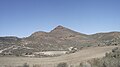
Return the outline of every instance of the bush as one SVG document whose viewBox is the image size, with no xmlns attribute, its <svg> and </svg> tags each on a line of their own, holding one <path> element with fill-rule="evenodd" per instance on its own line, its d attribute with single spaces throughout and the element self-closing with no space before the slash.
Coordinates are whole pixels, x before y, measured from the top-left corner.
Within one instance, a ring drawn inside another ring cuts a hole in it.
<svg viewBox="0 0 120 67">
<path fill-rule="evenodd" d="M 84 62 L 80 63 L 79 67 L 91 67 L 91 64 L 87 62 Z"/>
<path fill-rule="evenodd" d="M 59 67 L 68 67 L 68 64 L 64 62 L 60 63 L 56 66 Z"/>
<path fill-rule="evenodd" d="M 118 48 L 115 48 L 111 51 L 113 52 L 107 53 L 106 52 L 106 56 L 100 59 L 91 60 L 90 62 L 92 66 L 93 67 L 120 67 L 120 48 L 116 47 Z M 81 65 L 82 65 L 82 64 L 81 63 Z"/>
<path fill-rule="evenodd" d="M 25 64 L 24 62 L 23 67 L 29 67 L 29 66 L 26 62 Z"/>
<path fill-rule="evenodd" d="M 41 65 L 35 65 L 37 64 L 33 65 L 33 67 L 41 67 Z"/>
</svg>

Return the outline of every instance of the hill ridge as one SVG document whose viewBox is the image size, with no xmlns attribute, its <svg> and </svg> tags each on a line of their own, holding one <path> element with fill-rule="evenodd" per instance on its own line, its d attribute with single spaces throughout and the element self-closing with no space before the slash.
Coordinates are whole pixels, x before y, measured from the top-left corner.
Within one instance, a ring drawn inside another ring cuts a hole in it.
<svg viewBox="0 0 120 67">
<path fill-rule="evenodd" d="M 50 50 L 68 50 L 69 47 L 78 47 L 76 48 L 81 49 L 83 47 L 98 46 L 103 46 L 116 45 L 120 45 L 120 32 L 114 32 L 102 33 L 98 33 L 90 35 L 83 34 L 70 29 L 62 26 L 60 25 L 56 27 L 51 31 L 49 32 L 39 31 L 35 32 L 29 36 L 24 38 L 10 37 L 0 37 L 0 49 L 5 49 L 3 48 L 9 47 L 14 45 L 18 47 L 22 47 L 23 48 L 15 50 L 11 50 L 11 51 L 16 53 L 17 51 L 18 50 L 18 54 L 20 51 L 20 53 L 29 52 L 39 51 Z M 28 48 L 33 48 L 31 49 L 26 49 Z M 10 50 L 6 50 L 7 52 Z"/>
</svg>

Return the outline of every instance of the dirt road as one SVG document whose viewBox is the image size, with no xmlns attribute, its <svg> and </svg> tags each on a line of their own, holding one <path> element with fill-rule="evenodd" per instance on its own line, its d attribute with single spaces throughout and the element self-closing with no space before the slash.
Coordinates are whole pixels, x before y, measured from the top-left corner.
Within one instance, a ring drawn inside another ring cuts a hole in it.
<svg viewBox="0 0 120 67">
<path fill-rule="evenodd" d="M 29 58 L 15 57 L 0 57 L 0 67 L 7 65 L 11 65 L 12 67 L 12 65 L 16 66 L 23 65 L 25 63 L 27 63 L 31 66 L 35 64 L 41 65 L 43 67 L 52 67 L 57 66 L 55 65 L 61 62 L 67 62 L 69 64 L 76 64 L 81 62 L 82 61 L 89 60 L 93 58 L 99 58 L 105 56 L 105 53 L 109 52 L 114 48 L 117 46 L 107 46 L 105 47 L 90 47 L 86 49 L 84 49 L 72 54 L 68 54 L 57 57 L 53 57 L 43 58 Z"/>
</svg>

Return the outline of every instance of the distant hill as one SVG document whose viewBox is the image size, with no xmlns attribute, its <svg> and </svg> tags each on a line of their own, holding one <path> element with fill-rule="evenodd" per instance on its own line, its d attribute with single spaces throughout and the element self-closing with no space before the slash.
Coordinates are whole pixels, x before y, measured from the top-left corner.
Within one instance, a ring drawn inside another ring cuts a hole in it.
<svg viewBox="0 0 120 67">
<path fill-rule="evenodd" d="M 77 32 L 69 29 L 62 26 L 57 26 L 57 27 L 52 30 L 53 31 L 47 32 L 41 32 L 41 31 L 33 33 L 32 35 L 23 39 L 22 42 L 23 45 L 28 45 L 29 47 L 33 47 L 38 48 L 42 50 L 67 50 L 67 48 L 72 46 L 77 47 L 81 45 L 81 44 L 85 44 L 87 40 L 88 41 L 92 40 L 92 39 L 88 37 L 88 35 L 80 33 Z"/>
<path fill-rule="evenodd" d="M 22 53 L 26 51 L 29 52 L 37 51 L 54 50 L 68 50 L 69 47 L 78 47 L 76 48 L 81 49 L 82 47 L 99 46 L 104 46 L 115 45 L 119 45 L 120 43 L 120 32 L 116 32 L 102 33 L 98 33 L 90 35 L 88 35 L 74 31 L 65 27 L 58 25 L 60 26 L 58 26 L 49 32 L 47 32 L 39 31 L 35 32 L 29 36 L 24 38 L 12 37 L 0 37 L 0 50 L 3 50 L 5 48 L 9 48 L 9 49 L 7 49 L 3 51 L 1 51 L 1 53 L 5 51 L 9 51 L 13 52 L 18 51 L 18 53 Z M 8 47 L 10 47 L 10 46 L 14 46 L 10 48 Z"/>
<path fill-rule="evenodd" d="M 108 45 L 106 46 L 111 45 L 116 45 L 120 44 L 120 32 L 110 32 L 108 33 L 99 33 L 91 35 L 90 36 L 94 39 L 95 39 L 98 45 Z"/>
</svg>

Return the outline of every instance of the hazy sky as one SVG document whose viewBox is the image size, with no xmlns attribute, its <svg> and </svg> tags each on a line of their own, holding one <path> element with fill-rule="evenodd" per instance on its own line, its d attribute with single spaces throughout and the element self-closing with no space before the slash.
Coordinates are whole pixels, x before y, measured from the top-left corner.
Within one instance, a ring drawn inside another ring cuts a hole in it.
<svg viewBox="0 0 120 67">
<path fill-rule="evenodd" d="M 21 37 L 28 36 L 34 32 L 37 31 L 46 31 L 48 32 L 55 27 L 59 25 L 62 25 L 76 31 L 87 34 L 92 34 L 98 32 L 103 32 L 116 31 L 120 31 L 120 0 L 0 0 L 0 36 L 16 36 Z"/>
</svg>

